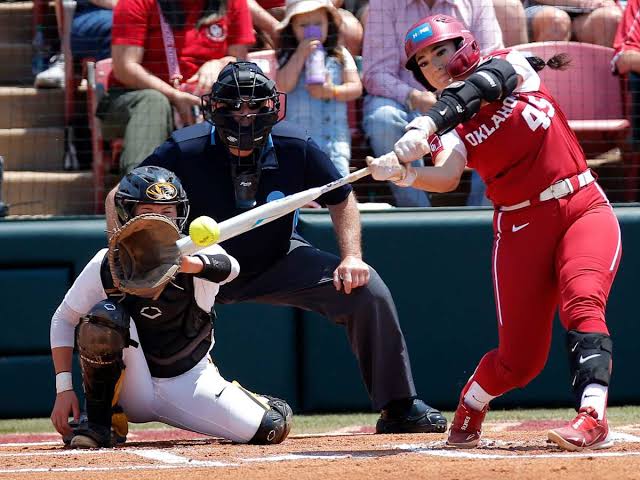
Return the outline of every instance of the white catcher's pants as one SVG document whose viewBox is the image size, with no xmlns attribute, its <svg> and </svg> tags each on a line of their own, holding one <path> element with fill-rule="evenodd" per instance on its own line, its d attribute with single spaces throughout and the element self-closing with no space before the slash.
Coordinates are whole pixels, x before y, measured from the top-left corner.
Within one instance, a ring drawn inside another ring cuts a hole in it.
<svg viewBox="0 0 640 480">
<path fill-rule="evenodd" d="M 157 421 L 183 429 L 208 435 L 227 438 L 233 441 L 245 443 L 253 437 L 261 422 L 265 410 L 240 389 L 222 377 L 208 355 L 190 370 L 181 375 L 171 378 L 151 377 L 141 346 L 135 348 L 130 346 L 124 350 L 124 362 L 126 366 L 119 402 L 130 422 L 139 423 Z M 132 320 L 130 330 L 131 338 L 139 342 L 137 330 Z"/>
</svg>

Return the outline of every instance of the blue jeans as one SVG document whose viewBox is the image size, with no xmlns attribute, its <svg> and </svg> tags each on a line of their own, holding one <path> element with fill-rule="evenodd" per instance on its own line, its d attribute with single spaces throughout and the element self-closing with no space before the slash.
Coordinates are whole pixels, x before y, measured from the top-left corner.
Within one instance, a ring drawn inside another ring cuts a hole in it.
<svg viewBox="0 0 640 480">
<path fill-rule="evenodd" d="M 418 112 L 410 112 L 402 105 L 394 100 L 384 97 L 369 95 L 364 100 L 363 128 L 368 138 L 375 156 L 379 156 L 391 151 L 395 143 L 405 132 L 405 127 L 410 121 L 422 115 Z M 429 198 L 426 192 L 412 188 L 403 188 L 389 182 L 390 187 L 397 207 L 427 207 L 431 205 Z M 467 206 L 492 205 L 485 195 L 486 186 L 478 174 L 474 170 L 471 177 L 471 189 L 467 202 Z M 418 160 L 411 164 L 415 166 L 424 166 L 424 161 Z"/>
<path fill-rule="evenodd" d="M 95 58 L 96 61 L 111 57 L 111 34 L 113 11 L 108 9 L 94 9 L 89 11 L 80 13 L 73 18 L 71 30 L 71 47 L 73 56 L 79 59 L 89 57 Z"/>
<path fill-rule="evenodd" d="M 408 112 L 404 106 L 389 98 L 369 95 L 364 98 L 363 127 L 375 156 L 380 156 L 393 150 L 394 144 L 405 132 L 404 128 L 412 120 L 421 115 L 417 112 Z M 426 192 L 410 187 L 404 188 L 388 182 L 397 207 L 427 207 L 431 206 L 429 198 Z M 417 166 L 424 166 L 424 161 L 418 160 L 411 164 Z"/>
</svg>

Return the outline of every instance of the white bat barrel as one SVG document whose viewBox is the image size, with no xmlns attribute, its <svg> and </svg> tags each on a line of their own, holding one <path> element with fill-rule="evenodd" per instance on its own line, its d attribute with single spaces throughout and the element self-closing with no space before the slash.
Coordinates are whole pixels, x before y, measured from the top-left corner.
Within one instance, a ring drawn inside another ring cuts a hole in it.
<svg viewBox="0 0 640 480">
<path fill-rule="evenodd" d="M 219 243 L 287 215 L 300 208 L 324 194 L 343 185 L 357 180 L 370 173 L 368 168 L 363 168 L 331 183 L 299 192 L 267 203 L 219 223 L 219 229 L 220 233 L 217 242 Z M 205 247 L 194 244 L 190 237 L 185 237 L 176 242 L 182 253 L 188 255 L 195 253 Z"/>
</svg>

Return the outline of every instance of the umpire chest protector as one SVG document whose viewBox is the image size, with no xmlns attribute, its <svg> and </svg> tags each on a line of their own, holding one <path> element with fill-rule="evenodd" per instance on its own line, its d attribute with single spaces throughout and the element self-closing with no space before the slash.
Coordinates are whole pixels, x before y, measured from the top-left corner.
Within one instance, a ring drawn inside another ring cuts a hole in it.
<svg viewBox="0 0 640 480">
<path fill-rule="evenodd" d="M 124 306 L 136 325 L 140 342 L 152 377 L 168 378 L 177 376 L 191 369 L 208 353 L 212 343 L 213 314 L 207 313 L 197 305 L 194 295 L 193 276 L 179 273 L 173 282 L 169 283 L 157 300 L 125 294 L 121 301 L 119 295 L 123 295 L 114 287 L 106 256 L 101 265 L 101 280 L 107 295 Z"/>
</svg>

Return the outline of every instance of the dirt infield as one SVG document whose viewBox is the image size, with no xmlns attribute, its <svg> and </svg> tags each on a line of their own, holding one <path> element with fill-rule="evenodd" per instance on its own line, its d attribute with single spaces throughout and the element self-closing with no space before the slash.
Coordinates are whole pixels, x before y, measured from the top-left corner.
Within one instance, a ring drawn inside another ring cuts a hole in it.
<svg viewBox="0 0 640 480">
<path fill-rule="evenodd" d="M 319 435 L 294 435 L 281 445 L 267 447 L 238 445 L 177 430 L 138 431 L 131 434 L 126 445 L 115 449 L 81 451 L 65 449 L 55 435 L 0 435 L 0 479 L 116 479 L 137 480 L 258 479 L 265 480 L 334 478 L 345 479 L 395 479 L 410 480 L 418 478 L 486 480 L 498 477 L 539 480 L 553 478 L 584 480 L 593 479 L 640 479 L 640 425 L 615 426 L 611 434 L 616 443 L 611 449 L 574 453 L 564 452 L 546 442 L 546 429 L 558 426 L 560 421 L 486 424 L 482 447 L 472 450 L 456 450 L 445 446 L 445 435 L 372 435 L 367 427 Z"/>
</svg>

